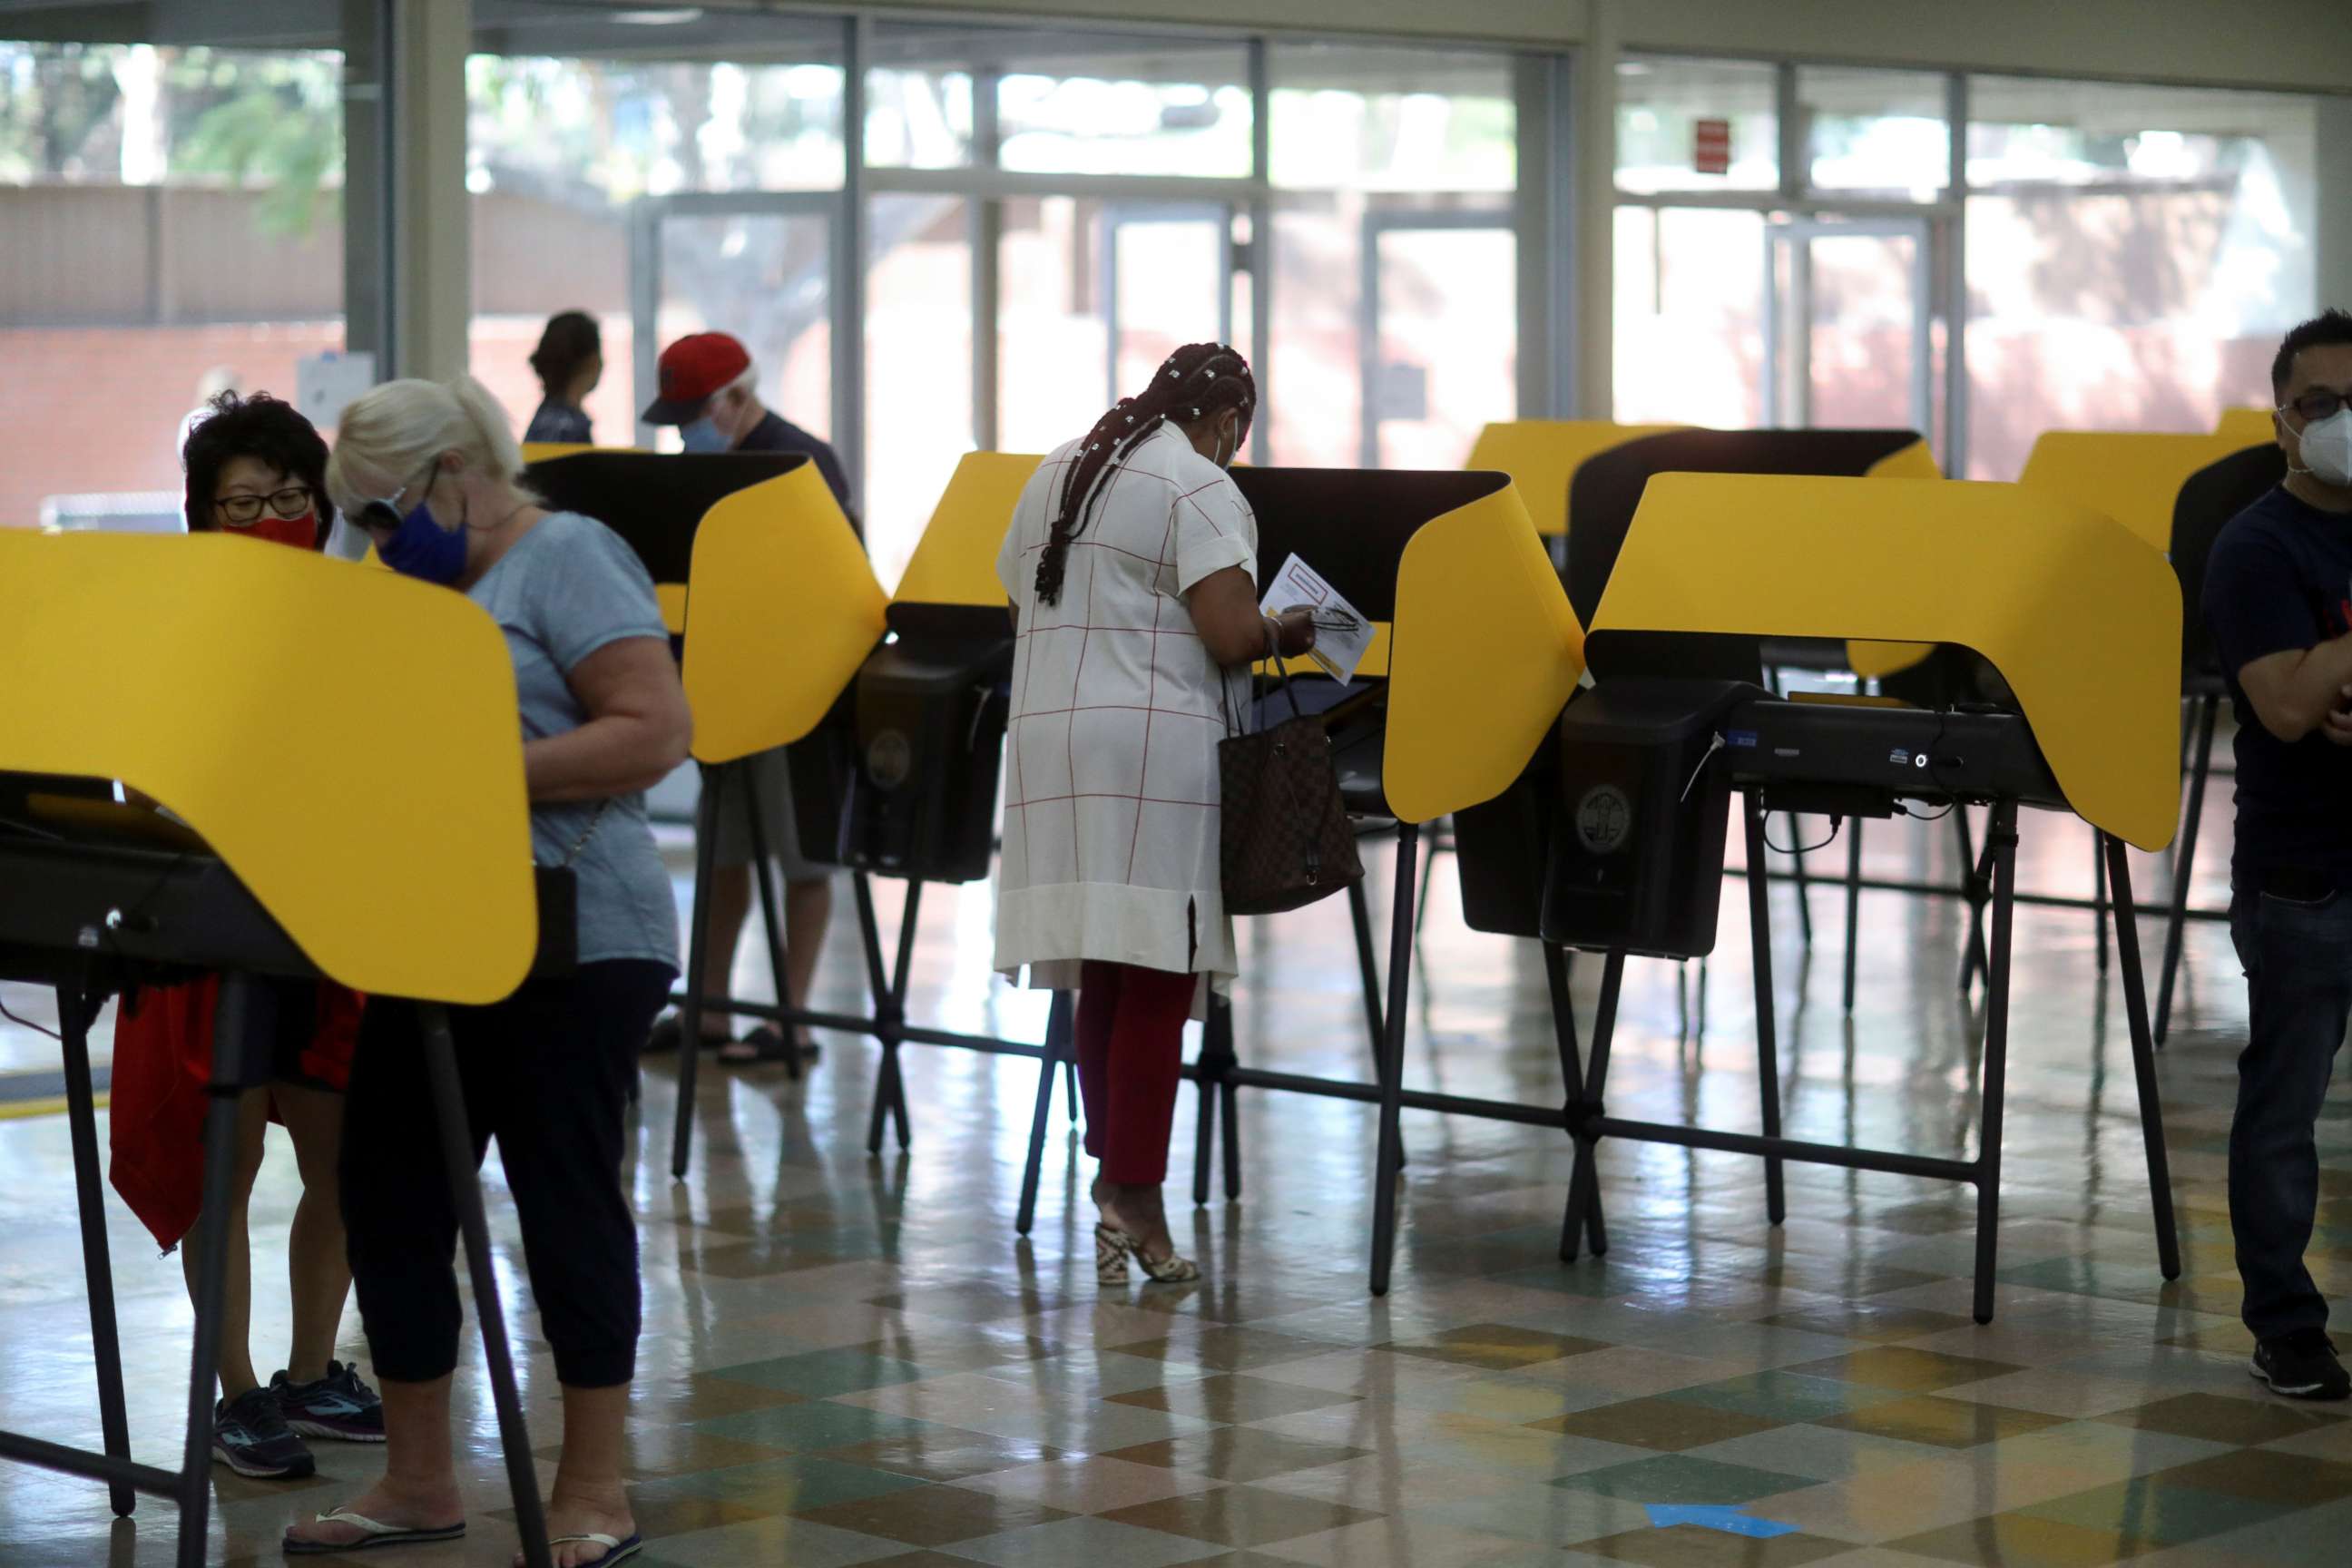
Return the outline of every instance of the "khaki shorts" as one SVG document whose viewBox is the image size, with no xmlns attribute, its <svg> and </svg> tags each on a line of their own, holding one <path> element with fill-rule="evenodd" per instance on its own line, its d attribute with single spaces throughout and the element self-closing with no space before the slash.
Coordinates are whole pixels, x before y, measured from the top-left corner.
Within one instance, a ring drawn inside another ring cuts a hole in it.
<svg viewBox="0 0 2352 1568">
<path fill-rule="evenodd" d="M 715 862 L 721 867 L 748 866 L 753 858 L 753 840 L 743 803 L 747 786 L 758 810 L 770 853 L 788 881 L 830 878 L 839 868 L 805 860 L 801 855 L 785 753 L 780 749 L 754 755 L 730 766 L 717 833 Z"/>
</svg>

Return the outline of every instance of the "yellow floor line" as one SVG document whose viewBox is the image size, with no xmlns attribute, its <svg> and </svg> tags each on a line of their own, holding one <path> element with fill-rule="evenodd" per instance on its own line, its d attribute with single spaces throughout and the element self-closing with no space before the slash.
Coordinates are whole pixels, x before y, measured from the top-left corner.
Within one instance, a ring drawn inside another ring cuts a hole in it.
<svg viewBox="0 0 2352 1568">
<path fill-rule="evenodd" d="M 62 1114 L 68 1110 L 68 1100 L 61 1097 L 48 1099 L 5 1102 L 0 1102 L 0 1121 L 5 1121 Z M 103 1110 L 108 1108 L 110 1095 L 101 1091 L 94 1097 L 95 1110 Z"/>
</svg>

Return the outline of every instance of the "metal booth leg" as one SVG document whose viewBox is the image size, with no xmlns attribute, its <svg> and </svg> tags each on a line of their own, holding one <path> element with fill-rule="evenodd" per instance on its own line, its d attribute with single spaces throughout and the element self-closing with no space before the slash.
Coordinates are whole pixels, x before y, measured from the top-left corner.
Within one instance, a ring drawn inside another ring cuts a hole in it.
<svg viewBox="0 0 2352 1568">
<path fill-rule="evenodd" d="M 1410 984 L 1415 875 L 1421 829 L 1416 823 L 1399 822 L 1397 853 L 1381 1066 L 1378 1145 L 1376 1161 L 1370 1290 L 1375 1297 L 1386 1295 L 1390 1284 L 1398 1217 L 1398 1187 L 1402 1163 L 1401 1134 L 1402 1058 Z"/>
<path fill-rule="evenodd" d="M 1605 1087 L 1625 954 L 1614 950 L 1606 955 L 1588 1067 L 1580 1074 L 1576 1068 L 1576 1042 L 1565 954 L 1547 944 L 1548 971 L 1555 1011 L 1556 1035 L 1570 1100 L 1565 1111 L 1577 1148 L 1562 1224 L 1560 1255 L 1563 1262 L 1576 1261 L 1580 1237 L 1588 1240 L 1592 1256 L 1604 1256 L 1608 1246 L 1597 1173 L 1597 1134 L 1591 1131 L 1588 1120 L 1602 1113 Z"/>
<path fill-rule="evenodd" d="M 2094 867 L 2094 909 L 2095 930 L 2095 965 L 2097 973 L 2105 975 L 2109 970 L 2109 932 L 2108 926 L 2109 882 L 2104 834 L 2095 828 L 2093 832 Z"/>
<path fill-rule="evenodd" d="M 875 1032 L 881 1049 L 869 1121 L 867 1148 L 869 1155 L 880 1154 L 886 1119 L 894 1121 L 899 1148 L 904 1151 L 910 1143 L 910 1128 L 903 1079 L 901 1049 L 904 1041 L 905 1005 L 923 883 L 908 879 L 897 948 L 895 973 L 886 970 L 870 879 L 862 870 L 853 878 L 862 939 L 875 1007 Z"/>
<path fill-rule="evenodd" d="M 1759 1093 L 1763 1135 L 1777 1140 L 1781 1132 L 1768 888 L 1761 878 L 1748 878 Z M 1785 1222 L 1786 1210 L 1782 1160 L 1779 1155 L 1765 1155 L 1766 1192 L 1769 1221 L 1776 1226 Z M 1748 793 L 1745 811 L 1748 853 L 1752 862 L 1759 860 L 1764 849 L 1766 811 L 1759 792 Z"/>
<path fill-rule="evenodd" d="M 2185 819 L 2175 850 L 2175 868 L 2153 1033 L 2154 1043 L 2160 1047 L 2168 1038 L 2169 1016 L 2182 948 L 2187 907 L 2220 702 L 2219 697 L 2206 697 L 2201 701 Z"/>
<path fill-rule="evenodd" d="M 95 1126 L 94 1097 L 88 1047 L 88 1029 L 100 1004 L 62 986 L 57 992 L 66 1090 L 104 1451 L 111 1458 L 130 1458 L 127 1419 L 101 1173 Z M 110 1483 L 110 1500 L 116 1517 L 130 1517 L 134 1510 L 136 1492 L 128 1483 Z M 212 1384 L 211 1369 L 206 1366 L 204 1384 L 208 1407 Z"/>
<path fill-rule="evenodd" d="M 1986 970 L 1988 959 L 1985 944 L 1985 912 L 1990 895 L 1984 874 L 1984 861 L 1975 847 L 1967 805 L 1956 802 L 1950 808 L 1957 838 L 1963 895 L 1969 906 L 1969 924 L 1958 986 L 1963 994 L 1969 992 L 1978 975 Z"/>
<path fill-rule="evenodd" d="M 1210 1000 L 1196 1074 L 1198 1102 L 1194 1159 L 1193 1203 L 1200 1207 L 1210 1202 L 1212 1158 L 1220 1112 L 1224 1120 L 1224 1168 L 1227 1201 L 1239 1196 L 1239 1172 L 1235 1089 L 1231 1074 L 1235 1063 L 1231 1005 L 1213 994 Z"/>
<path fill-rule="evenodd" d="M 1991 1321 L 1997 1258 L 2008 1025 L 2011 973 L 2017 807 L 2013 801 L 2003 800 L 1995 805 L 1987 829 L 1987 850 L 1992 858 L 1993 887 L 1991 943 L 1987 970 L 1986 1029 L 1983 1062 L 1981 1122 L 1975 1180 L 1979 1192 L 1972 1317 L 1980 1324 Z M 2120 885 L 2116 890 L 2119 903 L 2126 898 Z M 2136 952 L 2126 963 L 2137 965 Z"/>
<path fill-rule="evenodd" d="M 1849 819 L 1848 863 L 1845 888 L 1845 941 L 1843 980 L 1843 1010 L 1849 1017 L 1855 1009 L 1858 952 L 1860 879 L 1862 870 L 1864 819 L 1858 816 Z"/>
<path fill-rule="evenodd" d="M 1015 1228 L 1017 1235 L 1027 1236 L 1032 1229 L 1041 1179 L 1042 1163 L 1057 1073 L 1073 1058 L 1075 997 L 1068 992 L 1056 992 L 1052 1002 L 1039 1070 L 1039 1079 Z"/>
<path fill-rule="evenodd" d="M 696 835 L 697 852 L 688 942 L 688 969 L 679 1012 L 680 1041 L 671 1170 L 674 1179 L 684 1181 L 689 1169 L 701 1036 L 703 975 L 707 960 L 707 931 L 711 902 L 720 806 L 730 766 L 700 766 Z"/>
<path fill-rule="evenodd" d="M 214 1392 L 219 1354 L 226 1265 L 226 1215 L 233 1176 L 240 1097 L 260 1067 L 251 1037 L 256 995 L 251 977 L 233 972 L 222 976 L 214 1017 L 214 1058 L 207 1091 L 203 1193 L 194 1237 L 198 1269 L 184 1463 L 179 1486 L 180 1531 L 176 1559 L 179 1568 L 200 1568 L 205 1560 L 211 1480 Z"/>
<path fill-rule="evenodd" d="M 527 1568 L 549 1568 L 551 1559 L 533 1456 L 519 1394 L 482 1200 L 473 1142 L 446 1009 L 437 1004 L 421 1004 L 417 1011 L 438 1136 L 454 1206 L 457 1214 L 509 1483 Z"/>
<path fill-rule="evenodd" d="M 2114 882 L 2117 950 L 2120 954 L 2138 1102 L 2161 1274 L 2167 1279 L 2178 1279 L 2181 1271 L 2160 1099 L 2156 1080 L 2151 1037 L 2137 933 L 2135 910 L 2125 847 L 2120 839 L 2103 835 Z"/>
<path fill-rule="evenodd" d="M 1376 1081 L 1385 1075 L 1385 1016 L 1374 949 L 1368 900 L 1362 879 L 1350 884 L 1348 893 L 1352 926 L 1356 942 L 1365 1018 L 1370 1047 L 1370 1053 Z M 1401 1167 L 1409 1161 L 1400 1141 L 1399 1158 Z"/>
<path fill-rule="evenodd" d="M 776 997 L 780 1009 L 788 1012 L 800 1005 L 801 999 L 792 996 L 788 977 L 789 969 L 787 942 L 776 897 L 774 871 L 758 791 L 747 782 L 741 796 L 752 850 L 754 874 Z M 803 1077 L 803 1062 L 798 1041 L 798 1026 L 781 1017 L 774 1023 L 786 1045 L 785 1063 L 789 1078 L 796 1081 Z"/>
</svg>

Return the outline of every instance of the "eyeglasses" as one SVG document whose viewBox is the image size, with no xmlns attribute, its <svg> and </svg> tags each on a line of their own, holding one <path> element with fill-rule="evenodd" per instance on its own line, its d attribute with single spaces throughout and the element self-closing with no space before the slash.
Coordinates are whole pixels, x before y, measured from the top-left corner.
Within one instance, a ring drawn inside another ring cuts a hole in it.
<svg viewBox="0 0 2352 1568">
<path fill-rule="evenodd" d="M 439 463 L 439 455 L 436 454 L 412 480 L 403 486 L 391 496 L 364 501 L 358 509 L 357 521 L 366 529 L 396 531 L 402 525 L 404 510 L 402 504 L 407 495 L 417 489 L 420 481 L 429 486 L 431 478 Z"/>
<path fill-rule="evenodd" d="M 291 520 L 303 516 L 312 506 L 312 492 L 308 487 L 295 486 L 283 489 L 268 495 L 241 494 L 217 500 L 215 504 L 223 520 L 231 526 L 241 527 L 250 526 L 258 520 L 265 505 L 278 518 Z"/>
<path fill-rule="evenodd" d="M 2290 403 L 2280 407 L 2279 412 L 2292 411 L 2306 424 L 2329 418 L 2347 406 L 2352 406 L 2352 394 L 2324 388 L 2313 388 L 2302 394 Z"/>
</svg>

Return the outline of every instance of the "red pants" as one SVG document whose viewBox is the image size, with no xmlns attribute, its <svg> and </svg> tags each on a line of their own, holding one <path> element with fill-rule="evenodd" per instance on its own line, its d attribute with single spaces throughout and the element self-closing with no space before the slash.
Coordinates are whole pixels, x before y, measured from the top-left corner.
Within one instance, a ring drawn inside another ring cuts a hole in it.
<svg viewBox="0 0 2352 1568">
<path fill-rule="evenodd" d="M 1089 960 L 1083 966 L 1075 1029 L 1079 1081 L 1086 1111 L 1086 1151 L 1099 1160 L 1104 1179 L 1116 1184 L 1158 1185 L 1165 1179 L 1174 1104 L 1181 1067 L 1182 1036 L 1199 982 L 1197 976 Z"/>
</svg>

